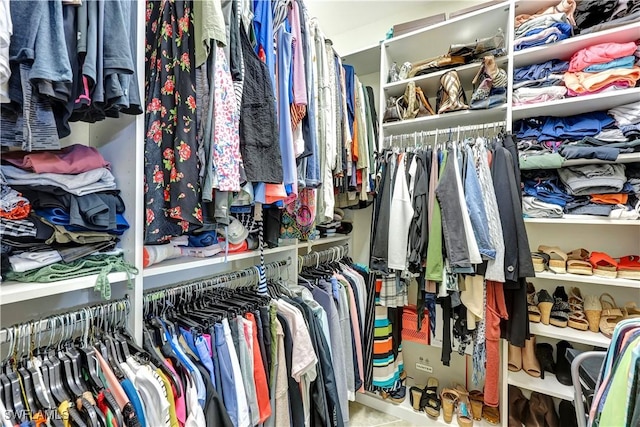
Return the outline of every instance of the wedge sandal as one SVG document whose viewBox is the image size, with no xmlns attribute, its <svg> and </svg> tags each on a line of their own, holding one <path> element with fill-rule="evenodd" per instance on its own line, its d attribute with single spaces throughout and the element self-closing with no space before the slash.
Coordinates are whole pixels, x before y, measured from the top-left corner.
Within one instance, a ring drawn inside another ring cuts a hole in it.
<svg viewBox="0 0 640 427">
<path fill-rule="evenodd" d="M 607 254 L 603 252 L 592 252 L 589 257 L 589 261 L 593 268 L 593 275 L 601 277 L 612 278 L 616 278 L 618 273 L 617 274 L 618 263 L 612 257 Z"/>
<path fill-rule="evenodd" d="M 498 407 L 493 407 L 485 405 L 483 406 L 482 417 L 490 424 L 495 425 L 499 425 L 500 423 L 500 412 Z"/>
<path fill-rule="evenodd" d="M 471 409 L 473 420 L 478 421 L 482 421 L 482 415 L 484 403 L 484 395 L 482 391 L 478 390 L 473 390 L 469 392 L 469 397 Z"/>
<path fill-rule="evenodd" d="M 446 423 L 451 423 L 456 405 L 458 401 L 459 397 L 457 390 L 449 388 L 441 390 L 441 397 L 443 417 Z"/>
<path fill-rule="evenodd" d="M 535 288 L 531 282 L 527 282 L 527 300 L 528 318 L 530 322 L 539 323 L 541 318 L 540 311 L 538 307 L 538 303 Z"/>
<path fill-rule="evenodd" d="M 424 389 L 422 395 L 420 403 L 421 409 L 430 417 L 434 419 L 439 419 L 442 402 L 438 395 L 437 388 L 438 390 L 439 383 L 437 379 L 431 376 L 427 381 L 427 385 Z"/>
<path fill-rule="evenodd" d="M 640 256 L 636 255 L 628 255 L 619 259 L 618 264 L 618 275 L 617 277 L 635 280 L 640 280 Z"/>
<path fill-rule="evenodd" d="M 579 288 L 573 287 L 570 292 L 568 300 L 570 311 L 568 322 L 568 326 L 574 329 L 585 331 L 589 329 L 589 322 L 584 311 L 584 301 Z"/>
<path fill-rule="evenodd" d="M 565 290 L 563 286 L 558 286 L 555 291 L 553 295 L 554 301 L 550 314 L 550 319 L 549 323 L 554 326 L 561 327 L 567 327 L 569 318 L 570 307 L 568 301 L 568 297 Z"/>
<path fill-rule="evenodd" d="M 464 386 L 457 384 L 455 388 L 459 396 L 456 411 L 456 416 L 459 427 L 473 427 L 473 419 L 469 397 L 469 393 Z"/>
<path fill-rule="evenodd" d="M 538 246 L 538 252 L 544 253 L 549 256 L 549 269 L 555 273 L 564 274 L 566 273 L 567 254 L 563 252 L 560 248 L 543 245 Z"/>
<path fill-rule="evenodd" d="M 579 248 L 567 253 L 567 272 L 572 274 L 585 275 L 593 276 L 593 268 L 588 260 L 590 255 L 589 251 L 583 248 Z"/>
<path fill-rule="evenodd" d="M 509 343 L 508 346 L 508 370 L 512 372 L 519 372 L 522 368 L 522 347 L 515 346 Z"/>
<path fill-rule="evenodd" d="M 550 294 L 544 289 L 542 289 L 537 293 L 538 301 L 538 308 L 541 314 L 541 318 L 540 320 L 542 324 L 547 325 L 550 323 L 550 315 L 553 305 L 554 301 Z"/>
<path fill-rule="evenodd" d="M 624 319 L 624 317 L 621 309 L 617 307 L 614 299 L 609 293 L 603 293 L 600 297 L 600 301 L 602 308 L 601 319 L 600 317 L 599 328 L 601 333 L 609 338 L 611 338 L 615 327 L 617 323 Z"/>
<path fill-rule="evenodd" d="M 592 332 L 599 332 L 599 324 L 602 312 L 602 306 L 598 298 L 594 295 L 586 295 L 584 303 L 584 310 L 588 323 L 589 330 Z"/>
<path fill-rule="evenodd" d="M 547 254 L 540 252 L 532 252 L 531 254 L 533 266 L 535 272 L 542 272 L 546 271 L 549 267 L 549 262 L 550 258 Z"/>
</svg>

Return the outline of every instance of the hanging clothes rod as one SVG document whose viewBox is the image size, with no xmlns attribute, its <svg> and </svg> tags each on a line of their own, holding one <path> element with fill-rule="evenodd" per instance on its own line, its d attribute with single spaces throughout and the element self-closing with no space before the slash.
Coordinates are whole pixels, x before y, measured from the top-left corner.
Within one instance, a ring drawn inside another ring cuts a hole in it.
<svg viewBox="0 0 640 427">
<path fill-rule="evenodd" d="M 341 246 L 337 246 L 321 251 L 315 251 L 305 255 L 299 256 L 298 259 L 299 270 L 305 267 L 319 266 L 320 264 L 328 262 L 336 262 L 347 256 L 349 251 L 349 244 L 347 243 Z"/>
<path fill-rule="evenodd" d="M 239 281 L 246 286 L 256 285 L 260 276 L 259 265 L 237 271 L 218 275 L 193 281 L 186 282 L 160 289 L 150 290 L 144 293 L 144 304 L 145 312 L 153 302 L 167 299 L 171 301 L 182 295 L 188 295 L 194 292 L 201 293 L 209 289 L 222 286 L 227 286 L 234 282 Z M 286 260 L 278 261 L 265 264 L 265 274 L 268 279 L 280 275 L 282 267 L 288 266 L 292 261 L 288 259 Z"/>
<path fill-rule="evenodd" d="M 0 330 L 0 343 L 9 343 L 9 356 L 19 353 L 24 355 L 29 354 L 33 347 L 38 348 L 46 345 L 51 346 L 57 335 L 58 339 L 54 342 L 60 342 L 64 339 L 72 339 L 81 331 L 85 337 L 94 326 L 103 330 L 110 329 L 126 328 L 130 311 L 130 300 L 123 299 L 82 308 L 11 326 Z M 0 360 L 7 360 L 3 351 L 0 355 Z M 50 334 L 47 340 L 43 334 Z"/>
<path fill-rule="evenodd" d="M 492 129 L 495 133 L 498 129 L 506 127 L 506 121 L 499 121 L 488 123 L 454 127 L 423 131 L 418 131 L 411 133 L 386 136 L 384 139 L 384 147 L 401 146 L 407 146 L 411 144 L 417 145 L 419 139 L 422 143 L 426 137 L 435 136 L 437 144 L 438 136 L 444 134 L 455 135 L 458 140 L 460 139 L 461 131 L 463 136 L 467 132 L 485 132 Z"/>
</svg>

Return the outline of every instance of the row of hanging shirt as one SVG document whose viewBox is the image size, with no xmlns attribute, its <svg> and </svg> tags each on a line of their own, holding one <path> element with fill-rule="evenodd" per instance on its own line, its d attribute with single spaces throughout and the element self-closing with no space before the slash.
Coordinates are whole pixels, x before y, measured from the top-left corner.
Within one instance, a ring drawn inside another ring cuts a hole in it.
<svg viewBox="0 0 640 427">
<path fill-rule="evenodd" d="M 348 400 L 354 400 L 356 390 L 362 391 L 364 374 L 363 361 L 364 318 L 367 295 L 366 283 L 362 273 L 344 263 L 334 263 L 303 270 L 299 286 L 273 280 L 269 286 L 271 297 L 260 297 L 251 289 L 214 289 L 187 303 L 180 303 L 156 317 L 151 317 L 145 330 L 145 350 L 154 354 L 158 363 L 170 364 L 180 375 L 191 377 L 189 384 L 195 384 L 199 405 L 194 411 L 202 410 L 209 426 L 211 417 L 224 420 L 228 416 L 232 426 L 304 426 L 315 425 L 336 426 L 347 425 L 349 418 Z M 167 410 L 171 420 L 175 406 L 178 425 L 182 425 L 180 399 L 168 397 L 145 406 L 145 410 L 155 411 L 157 420 L 166 420 Z"/>
<path fill-rule="evenodd" d="M 80 329 L 95 332 L 74 341 L 65 336 L 56 347 L 51 341 L 46 348 L 25 352 L 25 357 L 7 365 L 1 378 L 0 409 L 16 418 L 3 420 L 3 427 L 17 425 L 33 427 L 37 425 L 118 427 L 151 426 L 307 426 L 311 425 L 340 426 L 348 424 L 348 400 L 354 400 L 356 390 L 363 390 L 366 359 L 363 349 L 365 316 L 368 293 L 363 271 L 350 267 L 345 260 L 304 269 L 298 285 L 271 279 L 268 288 L 271 296 L 258 296 L 253 288 L 197 288 L 207 282 L 189 284 L 189 291 L 170 290 L 161 298 L 154 291 L 146 297 L 143 348 L 138 347 L 120 328 L 108 327 L 97 321 Z"/>
<path fill-rule="evenodd" d="M 474 358 L 474 378 L 478 384 L 484 374 L 498 378 L 498 370 L 484 371 L 487 358 L 499 358 L 499 350 L 493 343 L 500 339 L 500 327 L 486 329 L 486 322 L 502 322 L 506 338 L 516 345 L 523 345 L 528 333 L 527 316 L 513 316 L 518 311 L 526 312 L 526 286 L 523 279 L 534 275 L 526 232 L 522 218 L 516 145 L 510 135 L 501 134 L 490 138 L 480 136 L 454 141 L 432 146 L 416 146 L 403 150 L 397 147 L 384 150 L 378 160 L 378 185 L 374 218 L 370 267 L 386 277 L 400 276 L 403 280 L 394 280 L 399 286 L 381 286 L 380 304 L 389 307 L 401 307 L 407 304 L 407 284 L 417 280 L 419 308 L 422 301 L 432 301 L 432 306 L 428 307 L 431 329 L 435 332 L 435 296 L 443 308 L 443 364 L 448 365 L 452 348 L 449 326 L 450 318 L 456 319 L 453 332 L 459 343 L 458 351 L 463 353 L 475 329 Z M 485 396 L 498 396 L 498 389 L 485 391 Z M 484 343 L 492 341 L 490 348 Z"/>
</svg>

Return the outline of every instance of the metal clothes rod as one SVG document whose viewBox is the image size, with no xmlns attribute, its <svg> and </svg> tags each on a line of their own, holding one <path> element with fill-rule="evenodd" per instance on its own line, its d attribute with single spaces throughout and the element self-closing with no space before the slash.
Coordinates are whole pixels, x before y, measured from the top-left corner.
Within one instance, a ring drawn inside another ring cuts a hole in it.
<svg viewBox="0 0 640 427">
<path fill-rule="evenodd" d="M 113 329 L 127 326 L 128 318 L 130 311 L 130 302 L 127 298 L 106 303 L 93 305 L 75 310 L 45 317 L 41 319 L 33 320 L 14 325 L 0 330 L 0 343 L 10 343 L 9 355 L 13 354 L 17 347 L 22 350 L 22 354 L 36 346 L 57 344 L 64 338 L 73 338 L 77 332 L 83 331 L 87 334 L 91 327 L 96 326 L 102 329 Z M 3 350 L 0 360 L 6 360 Z M 42 334 L 49 333 L 49 337 L 45 339 Z M 58 334 L 58 341 L 53 340 Z"/>
<path fill-rule="evenodd" d="M 144 296 L 143 304 L 146 310 L 149 304 L 155 301 L 167 299 L 171 300 L 175 299 L 177 295 L 187 295 L 193 292 L 202 292 L 238 280 L 251 278 L 256 284 L 259 277 L 259 266 L 255 266 L 234 272 L 221 274 L 199 280 L 186 282 L 160 289 L 147 291 Z M 281 268 L 290 264 L 290 259 L 265 264 L 265 274 L 268 278 L 280 274 Z"/>
<path fill-rule="evenodd" d="M 330 262 L 335 262 L 347 256 L 349 251 L 349 244 L 347 243 L 341 246 L 337 246 L 321 251 L 315 251 L 298 257 L 299 270 L 305 267 L 317 266 L 323 263 Z"/>
<path fill-rule="evenodd" d="M 436 136 L 436 144 L 439 135 L 446 134 L 455 134 L 457 139 L 460 140 L 460 134 L 462 131 L 463 137 L 466 132 L 493 130 L 506 127 L 506 121 L 495 122 L 473 125 L 461 126 L 424 131 L 417 131 L 412 133 L 393 135 L 384 137 L 384 147 L 391 147 L 399 144 L 399 145 L 403 146 L 411 143 L 416 144 L 419 138 L 423 143 L 425 137 Z"/>
</svg>

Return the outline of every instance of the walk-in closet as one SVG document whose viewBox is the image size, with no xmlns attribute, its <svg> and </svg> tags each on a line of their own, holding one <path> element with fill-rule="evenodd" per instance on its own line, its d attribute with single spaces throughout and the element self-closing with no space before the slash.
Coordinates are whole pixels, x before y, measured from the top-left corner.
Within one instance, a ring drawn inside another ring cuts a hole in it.
<svg viewBox="0 0 640 427">
<path fill-rule="evenodd" d="M 455 1 L 263 0 L 0 0 L 0 426 L 5 427 L 269 427 L 370 426 L 639 427 L 640 417 L 640 2 L 635 0 L 461 0 Z"/>
</svg>

